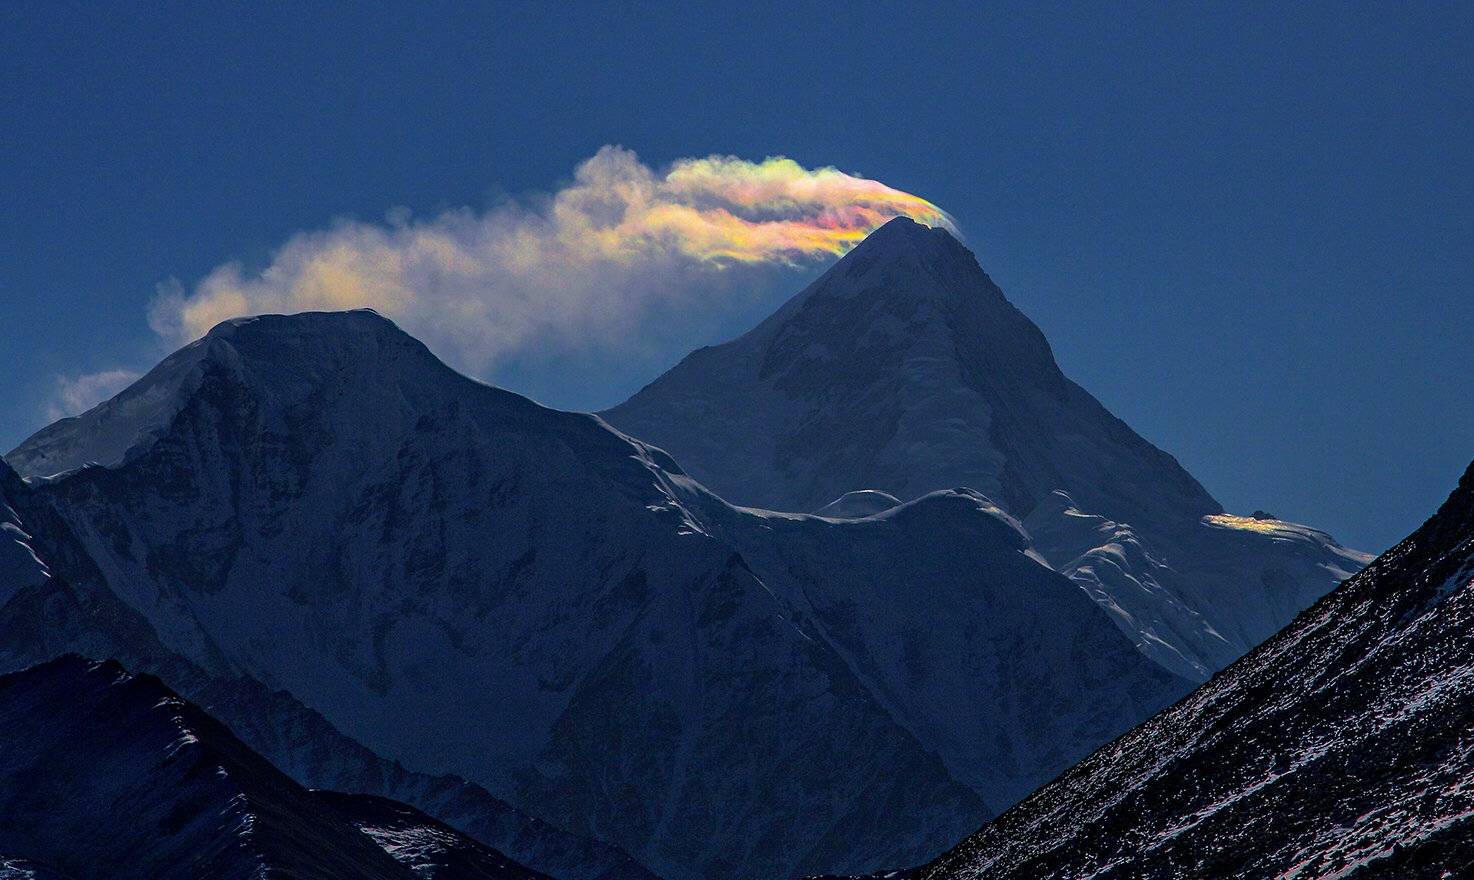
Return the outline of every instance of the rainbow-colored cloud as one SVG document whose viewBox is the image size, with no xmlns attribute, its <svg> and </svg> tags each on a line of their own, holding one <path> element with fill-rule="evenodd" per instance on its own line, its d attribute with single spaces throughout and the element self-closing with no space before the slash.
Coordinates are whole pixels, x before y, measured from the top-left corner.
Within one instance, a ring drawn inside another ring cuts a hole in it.
<svg viewBox="0 0 1474 880">
<path fill-rule="evenodd" d="M 831 167 L 809 170 L 790 159 L 773 156 L 757 164 L 729 156 L 677 161 L 660 183 L 670 202 L 651 218 L 659 226 L 670 228 L 693 256 L 705 259 L 764 262 L 795 256 L 841 255 L 880 225 L 898 216 L 906 216 L 928 225 L 955 228 L 951 218 L 933 203 L 876 181 L 846 174 Z"/>
<path fill-rule="evenodd" d="M 632 331 L 650 305 L 711 292 L 709 272 L 746 266 L 793 265 L 842 254 L 887 220 L 904 215 L 929 225 L 955 228 L 951 218 L 932 202 L 875 181 L 828 168 L 808 169 L 782 156 L 754 162 L 728 156 L 681 159 L 661 173 L 645 165 L 629 150 L 608 146 L 580 165 L 570 185 L 533 203 L 508 205 L 480 214 L 464 209 L 425 219 L 394 219 L 381 225 L 345 221 L 327 230 L 299 234 L 282 246 L 263 270 L 247 273 L 238 263 L 219 266 L 189 291 L 173 283 L 154 301 L 154 329 L 175 342 L 195 338 L 223 319 L 249 314 L 372 306 L 472 369 L 481 369 L 506 354 L 553 339 L 590 340 L 594 335 Z"/>
</svg>

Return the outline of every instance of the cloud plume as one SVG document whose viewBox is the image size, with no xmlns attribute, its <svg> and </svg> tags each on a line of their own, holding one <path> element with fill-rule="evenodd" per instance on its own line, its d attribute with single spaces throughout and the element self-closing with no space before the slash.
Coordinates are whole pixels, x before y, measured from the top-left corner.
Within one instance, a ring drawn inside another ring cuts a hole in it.
<svg viewBox="0 0 1474 880">
<path fill-rule="evenodd" d="M 48 421 L 54 421 L 83 412 L 114 395 L 138 379 L 141 374 L 135 371 L 126 369 L 113 369 L 83 375 L 57 377 L 54 397 L 44 408 Z"/>
<path fill-rule="evenodd" d="M 189 290 L 176 282 L 162 286 L 149 314 L 154 330 L 174 343 L 195 339 L 219 321 L 248 314 L 370 307 L 397 321 L 463 366 L 477 371 L 530 348 L 549 344 L 602 347 L 637 330 L 640 319 L 661 306 L 702 308 L 701 296 L 731 283 L 745 268 L 804 264 L 843 253 L 886 220 L 903 215 L 931 225 L 953 226 L 949 216 L 927 200 L 833 168 L 807 169 L 781 156 L 755 162 L 724 156 L 680 160 L 661 172 L 645 165 L 629 150 L 610 146 L 579 165 L 569 186 L 534 202 L 505 205 L 480 213 L 465 208 L 422 219 L 392 214 L 384 224 L 344 221 L 324 230 L 297 234 L 276 251 L 265 267 L 252 272 L 235 262 L 219 266 Z"/>
</svg>

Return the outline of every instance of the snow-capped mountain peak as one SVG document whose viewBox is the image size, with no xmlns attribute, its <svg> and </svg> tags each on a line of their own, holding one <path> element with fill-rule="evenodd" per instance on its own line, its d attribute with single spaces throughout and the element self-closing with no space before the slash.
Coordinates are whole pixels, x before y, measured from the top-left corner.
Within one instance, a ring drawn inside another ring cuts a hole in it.
<svg viewBox="0 0 1474 880">
<path fill-rule="evenodd" d="M 1022 516 L 1056 488 L 1071 492 L 1083 504 L 1118 519 L 1135 522 L 1169 504 L 1175 514 L 1195 519 L 1223 509 L 1169 457 L 1144 442 L 1060 372 L 1040 329 L 1010 304 L 967 249 L 946 231 L 898 218 L 879 229 L 760 325 L 732 342 L 699 350 L 606 416 L 613 424 L 672 453 L 694 477 L 733 502 L 783 510 L 815 510 L 846 492 L 869 487 L 908 500 L 935 489 L 964 485 L 978 489 Z"/>
<path fill-rule="evenodd" d="M 860 289 L 885 290 L 889 295 L 939 298 L 957 294 L 969 287 L 971 279 L 981 272 L 974 255 L 944 228 L 924 225 L 906 217 L 897 217 L 878 228 L 841 259 L 829 273 Z M 890 281 L 914 275 L 929 277 L 933 283 L 929 285 L 909 285 L 899 290 L 887 289 Z"/>
<path fill-rule="evenodd" d="M 143 449 L 168 428 L 169 424 L 210 373 L 230 374 L 245 382 L 258 371 L 277 376 L 296 375 L 296 383 L 276 383 L 274 390 L 281 398 L 278 403 L 289 406 L 301 403 L 300 395 L 321 387 L 324 377 L 314 371 L 340 372 L 373 364 L 380 359 L 418 361 L 423 369 L 437 362 L 424 347 L 372 310 L 322 313 L 312 321 L 296 321 L 277 314 L 226 320 L 200 339 L 175 352 L 122 392 L 79 416 L 63 419 L 38 432 L 6 457 L 12 466 L 29 478 L 55 476 L 87 465 L 116 466 Z"/>
<path fill-rule="evenodd" d="M 728 343 L 698 350 L 624 403 L 603 414 L 613 425 L 669 451 L 692 476 L 736 504 L 833 514 L 827 505 L 863 489 L 904 501 L 957 485 L 976 489 L 1029 525 L 1037 552 L 1088 592 L 1143 652 L 1177 674 L 1201 680 L 1267 636 L 1366 560 L 1303 527 L 1249 532 L 1168 454 L 1151 445 L 1061 372 L 1041 331 L 1006 299 L 968 250 L 946 231 L 898 219 L 881 228 L 753 330 Z"/>
</svg>

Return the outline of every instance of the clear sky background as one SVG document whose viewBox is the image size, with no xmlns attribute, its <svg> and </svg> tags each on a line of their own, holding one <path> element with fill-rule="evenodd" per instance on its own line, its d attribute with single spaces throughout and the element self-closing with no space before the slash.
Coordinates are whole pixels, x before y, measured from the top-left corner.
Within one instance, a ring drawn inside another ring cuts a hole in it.
<svg viewBox="0 0 1474 880">
<path fill-rule="evenodd" d="M 1348 544 L 1381 551 L 1432 513 L 1474 454 L 1474 6 L 1468 5 L 1266 4 L 1099 6 L 942 4 L 422 5 L 345 12 L 325 4 L 279 4 L 246 12 L 201 4 L 114 6 L 22 3 L 0 5 L 0 448 L 9 448 L 86 393 L 63 382 L 89 373 L 147 368 L 169 347 L 148 326 L 148 308 L 162 282 L 176 278 L 186 289 L 229 260 L 260 268 L 295 233 L 326 228 L 346 217 L 377 224 L 396 206 L 422 216 L 464 207 L 475 211 L 557 190 L 604 144 L 624 145 L 657 170 L 682 157 L 787 155 L 807 167 L 834 166 L 927 198 L 951 213 L 986 270 L 1051 339 L 1063 369 L 1150 440 L 1173 453 L 1232 511 L 1263 509 L 1330 530 Z M 632 346 L 557 348 L 496 363 L 483 376 L 557 406 L 591 409 L 616 403 L 690 349 L 739 334 L 819 271 L 818 263 L 717 284 L 643 324 L 611 331 L 639 337 Z"/>
</svg>

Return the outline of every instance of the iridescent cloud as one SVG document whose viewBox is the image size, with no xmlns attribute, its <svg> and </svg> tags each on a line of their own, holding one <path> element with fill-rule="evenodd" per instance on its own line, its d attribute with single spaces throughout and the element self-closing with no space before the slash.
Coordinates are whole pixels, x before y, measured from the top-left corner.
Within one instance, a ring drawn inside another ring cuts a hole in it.
<svg viewBox="0 0 1474 880">
<path fill-rule="evenodd" d="M 605 147 L 578 167 L 569 186 L 533 202 L 504 205 L 482 213 L 462 209 L 423 219 L 395 216 L 381 224 L 345 221 L 325 230 L 301 233 L 285 243 L 259 272 L 231 263 L 216 268 L 189 291 L 174 281 L 162 288 L 152 307 L 152 326 L 171 341 L 195 339 L 221 320 L 247 314 L 372 306 L 468 368 L 483 369 L 503 357 L 546 342 L 601 345 L 616 335 L 637 333 L 640 319 L 657 305 L 697 308 L 718 289 L 731 289 L 733 274 L 745 267 L 800 265 L 842 254 L 885 221 L 903 215 L 931 225 L 954 227 L 947 214 L 923 198 L 832 168 L 809 169 L 781 156 L 753 162 L 727 156 L 683 159 L 658 172 L 621 147 Z"/>
</svg>

